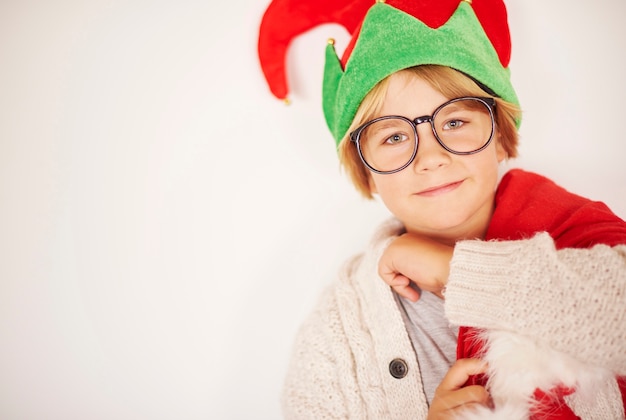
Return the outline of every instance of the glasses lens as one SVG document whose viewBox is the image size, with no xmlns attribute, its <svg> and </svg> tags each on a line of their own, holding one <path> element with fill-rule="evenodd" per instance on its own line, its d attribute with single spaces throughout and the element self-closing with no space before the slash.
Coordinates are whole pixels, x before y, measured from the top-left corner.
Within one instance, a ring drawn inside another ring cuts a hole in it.
<svg viewBox="0 0 626 420">
<path fill-rule="evenodd" d="M 365 161 L 373 168 L 382 172 L 392 171 L 400 168 L 410 161 L 414 153 L 417 144 L 413 126 L 410 122 L 399 118 L 387 118 L 370 123 L 362 130 L 360 136 L 360 142 L 361 152 Z"/>
<path fill-rule="evenodd" d="M 448 104 L 440 109 L 434 117 L 434 125 L 437 135 L 442 143 L 446 145 L 450 150 L 461 153 L 473 152 L 484 146 L 491 139 L 493 128 L 493 123 L 489 107 L 480 100 L 472 99 L 463 99 Z"/>
</svg>

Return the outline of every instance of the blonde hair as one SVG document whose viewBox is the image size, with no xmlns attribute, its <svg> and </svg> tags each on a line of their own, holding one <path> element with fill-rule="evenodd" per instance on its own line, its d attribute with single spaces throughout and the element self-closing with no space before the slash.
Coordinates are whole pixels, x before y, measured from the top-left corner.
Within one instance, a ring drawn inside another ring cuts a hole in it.
<svg viewBox="0 0 626 420">
<path fill-rule="evenodd" d="M 362 124 L 380 115 L 380 111 L 386 95 L 391 75 L 379 82 L 364 98 L 346 134 L 339 144 L 338 148 L 340 163 L 349 176 L 356 189 L 366 198 L 371 199 L 372 195 L 370 189 L 370 172 L 361 161 L 356 146 L 350 139 L 349 134 Z M 464 74 L 449 67 L 436 65 L 422 65 L 403 70 L 395 74 L 403 73 L 409 76 L 420 78 L 428 83 L 436 90 L 448 98 L 453 98 L 465 96 L 484 96 L 488 95 L 477 83 Z M 509 158 L 517 157 L 518 136 L 516 122 L 521 116 L 521 111 L 517 106 L 499 98 L 495 98 L 496 104 L 494 111 L 496 126 L 496 135 L 495 139 L 503 148 Z"/>
</svg>

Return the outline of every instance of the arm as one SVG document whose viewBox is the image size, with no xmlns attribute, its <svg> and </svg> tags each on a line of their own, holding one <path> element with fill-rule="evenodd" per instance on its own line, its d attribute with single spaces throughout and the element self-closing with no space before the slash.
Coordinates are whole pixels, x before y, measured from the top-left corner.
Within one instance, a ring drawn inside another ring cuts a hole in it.
<svg viewBox="0 0 626 420">
<path fill-rule="evenodd" d="M 457 243 L 450 266 L 450 273 L 446 294 L 446 314 L 453 323 L 481 328 L 488 328 L 515 331 L 548 343 L 555 349 L 571 355 L 582 361 L 607 368 L 621 375 L 626 374 L 626 245 L 611 247 L 599 245 L 589 249 L 571 249 L 556 250 L 549 234 L 540 234 L 530 239 L 515 241 L 488 242 L 480 241 L 464 241 Z"/>
<path fill-rule="evenodd" d="M 446 288 L 446 314 L 453 324 L 482 328 L 513 331 L 547 343 L 552 347 L 587 363 L 607 368 L 623 376 L 626 371 L 626 245 L 611 247 L 600 245 L 587 249 L 572 249 L 556 250 L 552 238 L 544 233 L 530 239 L 511 241 L 459 241 L 453 249 L 416 235 L 406 234 L 392 242 L 380 259 L 379 274 L 397 293 L 416 301 L 420 295 L 408 286 L 412 281 L 422 289 L 440 293 Z"/>
<path fill-rule="evenodd" d="M 414 302 L 418 300 L 420 296 L 419 291 L 412 287 L 412 283 L 418 286 L 420 290 L 429 291 L 441 297 L 449 276 L 449 267 L 453 254 L 454 248 L 413 233 L 406 233 L 394 239 L 384 251 L 379 261 L 378 270 L 380 277 L 400 295 Z"/>
</svg>

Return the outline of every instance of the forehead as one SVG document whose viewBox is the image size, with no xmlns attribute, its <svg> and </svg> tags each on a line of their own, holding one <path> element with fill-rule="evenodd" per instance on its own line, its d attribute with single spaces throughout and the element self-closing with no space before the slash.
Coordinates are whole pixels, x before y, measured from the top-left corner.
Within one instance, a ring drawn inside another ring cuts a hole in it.
<svg viewBox="0 0 626 420">
<path fill-rule="evenodd" d="M 429 82 L 410 72 L 406 71 L 401 71 L 390 76 L 387 86 L 379 111 L 380 115 L 403 115 L 411 118 L 424 115 L 430 115 L 438 106 L 452 98 L 449 98 L 433 87 Z"/>
</svg>

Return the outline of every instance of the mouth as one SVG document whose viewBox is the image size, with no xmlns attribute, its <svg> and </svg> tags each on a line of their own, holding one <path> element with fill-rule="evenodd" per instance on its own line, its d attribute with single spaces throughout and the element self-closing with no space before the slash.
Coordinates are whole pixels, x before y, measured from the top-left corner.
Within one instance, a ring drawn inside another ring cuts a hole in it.
<svg viewBox="0 0 626 420">
<path fill-rule="evenodd" d="M 452 182 L 429 188 L 428 188 L 417 193 L 417 195 L 425 197 L 432 197 L 444 194 L 452 191 L 459 187 L 465 180 L 460 181 Z"/>
</svg>

